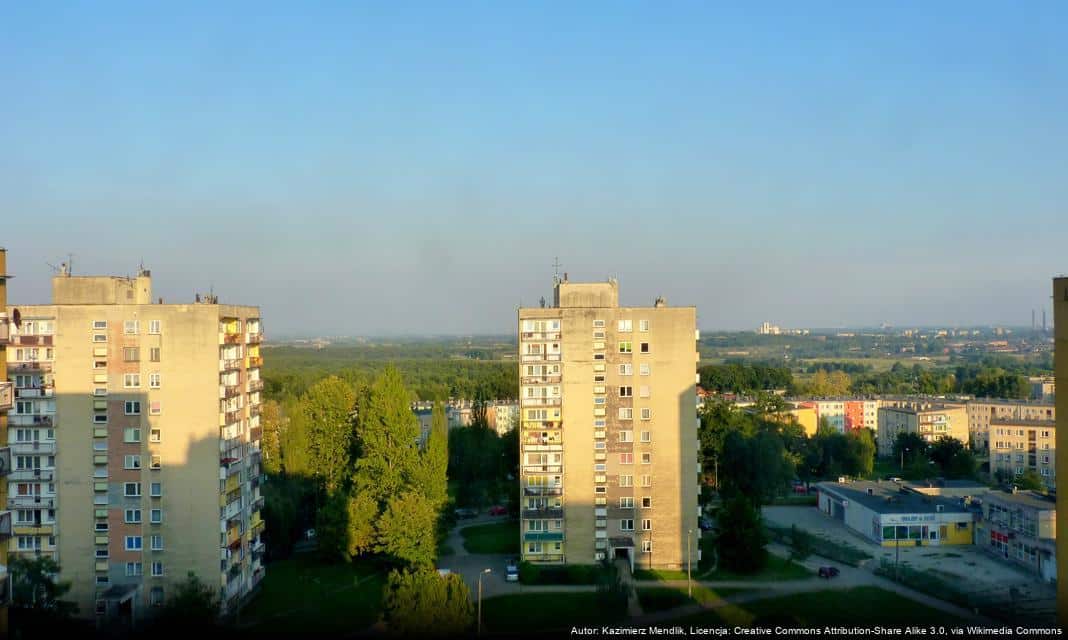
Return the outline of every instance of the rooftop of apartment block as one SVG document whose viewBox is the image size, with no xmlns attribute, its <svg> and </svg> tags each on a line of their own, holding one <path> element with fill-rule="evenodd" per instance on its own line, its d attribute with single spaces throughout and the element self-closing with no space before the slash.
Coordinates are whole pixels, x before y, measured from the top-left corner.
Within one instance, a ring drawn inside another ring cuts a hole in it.
<svg viewBox="0 0 1068 640">
<path fill-rule="evenodd" d="M 667 307 L 667 300 L 662 296 L 658 296 L 649 307 L 621 307 L 619 303 L 619 284 L 614 277 L 601 282 L 586 282 L 570 281 L 568 274 L 564 273 L 563 277 L 554 277 L 553 298 L 550 302 L 542 297 L 539 307 L 523 307 L 523 310 L 548 309 L 562 309 L 566 308 L 577 309 L 643 309 Z M 675 309 L 695 309 L 695 306 L 682 306 Z"/>
<path fill-rule="evenodd" d="M 1024 491 L 1018 490 L 1014 492 L 999 490 L 989 492 L 985 497 L 986 500 L 994 499 L 1004 503 L 1045 511 L 1052 511 L 1056 509 L 1056 500 L 1054 496 L 1048 495 L 1033 491 Z"/>
<path fill-rule="evenodd" d="M 990 421 L 991 426 L 1000 425 L 1030 427 L 1040 427 L 1050 429 L 1056 428 L 1056 420 L 1039 420 L 1019 419 L 1008 417 L 992 417 Z"/>
</svg>

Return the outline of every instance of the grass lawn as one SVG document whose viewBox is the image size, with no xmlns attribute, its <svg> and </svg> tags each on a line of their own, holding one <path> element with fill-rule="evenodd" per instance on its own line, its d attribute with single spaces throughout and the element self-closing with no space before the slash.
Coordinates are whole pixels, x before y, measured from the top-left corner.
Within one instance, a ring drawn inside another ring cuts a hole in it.
<svg viewBox="0 0 1068 640">
<path fill-rule="evenodd" d="M 511 554 L 518 555 L 520 551 L 519 534 L 519 524 L 516 520 L 475 526 L 461 530 L 464 547 L 469 553 L 482 554 Z"/>
<path fill-rule="evenodd" d="M 601 609 L 596 593 L 588 592 L 569 593 L 534 593 L 493 597 L 483 600 L 483 623 L 485 630 L 498 633 L 517 632 L 529 633 L 565 629 L 578 625 L 600 625 L 621 621 L 625 616 L 625 610 L 609 611 Z"/>
<path fill-rule="evenodd" d="M 787 559 L 769 553 L 767 565 L 763 570 L 754 574 L 738 574 L 723 570 L 699 572 L 695 566 L 693 573 L 693 580 L 711 580 L 763 582 L 801 579 L 813 577 L 814 573 L 803 566 Z M 634 577 L 638 580 L 655 580 L 659 581 L 686 580 L 686 571 L 672 570 L 635 570 Z M 711 554 L 707 550 L 702 553 Z"/>
<path fill-rule="evenodd" d="M 333 633 L 361 631 L 377 621 L 381 607 L 382 590 L 386 577 L 374 574 L 374 569 L 363 564 L 323 563 L 311 554 L 299 554 L 289 559 L 271 563 L 267 567 L 260 594 L 241 612 L 240 626 L 256 633 L 277 633 L 297 635 L 316 633 Z"/>
<path fill-rule="evenodd" d="M 686 587 L 643 587 L 637 589 L 637 594 L 643 609 L 646 613 L 665 610 L 695 603 L 712 603 L 736 593 L 748 591 L 747 589 L 734 588 L 711 589 L 694 584 L 693 590 L 694 598 L 687 597 Z"/>
<path fill-rule="evenodd" d="M 965 622 L 950 615 L 894 593 L 874 587 L 858 587 L 847 590 L 824 591 L 769 598 L 707 611 L 674 621 L 683 625 L 755 625 L 789 623 L 805 626 L 819 626 L 830 624 L 867 626 L 878 625 L 957 625 Z"/>
</svg>

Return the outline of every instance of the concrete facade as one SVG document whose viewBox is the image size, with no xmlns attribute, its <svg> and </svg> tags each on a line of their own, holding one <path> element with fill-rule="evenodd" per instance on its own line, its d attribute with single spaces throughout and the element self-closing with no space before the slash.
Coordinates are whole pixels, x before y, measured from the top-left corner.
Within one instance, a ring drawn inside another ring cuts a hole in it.
<svg viewBox="0 0 1068 640">
<path fill-rule="evenodd" d="M 566 278 L 555 285 L 553 307 L 520 309 L 518 315 L 520 375 L 522 522 L 523 559 L 533 562 L 585 564 L 618 557 L 628 558 L 634 567 L 680 568 L 697 557 L 698 484 L 696 394 L 696 309 L 668 307 L 660 301 L 652 308 L 619 307 L 617 283 L 569 283 Z"/>
<path fill-rule="evenodd" d="M 8 568 L 8 548 L 11 539 L 13 514 L 8 508 L 8 481 L 3 477 L 10 474 L 12 460 L 10 447 L 0 446 L 0 637 L 6 637 L 9 630 L 9 607 L 12 591 L 12 581 Z M 7 346 L 10 340 L 11 322 L 6 310 L 7 284 L 8 274 L 6 268 L 7 255 L 5 249 L 0 248 L 0 445 L 6 445 L 8 441 L 8 414 L 14 405 L 14 394 L 13 385 L 8 381 L 7 370 Z"/>
<path fill-rule="evenodd" d="M 967 446 L 969 442 L 967 411 L 963 406 L 938 404 L 920 402 L 909 406 L 892 407 L 888 406 L 880 407 L 878 413 L 877 447 L 879 455 L 884 457 L 892 455 L 894 442 L 900 432 L 918 433 L 925 441 L 932 442 L 943 435 L 960 440 Z"/>
<path fill-rule="evenodd" d="M 1041 477 L 1049 489 L 1056 488 L 1056 421 L 1049 420 L 996 419 L 991 420 L 990 431 L 990 470 L 992 474 L 1002 473 L 1012 477 L 1018 476 L 1028 471 L 1033 471 Z"/>
<path fill-rule="evenodd" d="M 1031 492 L 1014 492 L 992 491 L 983 496 L 982 518 L 977 529 L 977 543 L 987 552 L 996 557 L 1023 567 L 1046 582 L 1056 581 L 1056 504 L 1053 498 Z"/>
<path fill-rule="evenodd" d="M 974 399 L 966 402 L 970 437 L 973 449 L 979 452 L 994 454 L 992 443 L 996 439 L 991 437 L 991 422 L 1001 420 L 1041 421 L 1055 419 L 1055 408 L 1052 401 L 1044 401 L 1032 402 L 994 399 Z"/>
<path fill-rule="evenodd" d="M 35 536 L 61 565 L 60 579 L 71 581 L 70 599 L 77 603 L 81 617 L 96 617 L 98 624 L 134 624 L 167 598 L 174 584 L 185 580 L 189 570 L 217 590 L 225 608 L 231 608 L 262 579 L 260 460 L 261 327 L 258 308 L 217 304 L 213 297 L 194 304 L 151 304 L 151 275 L 144 271 L 136 278 L 57 276 L 53 281 L 53 305 L 12 306 L 23 318 L 18 347 L 7 352 L 17 387 L 33 401 L 17 408 L 12 445 L 16 450 L 46 447 L 54 454 L 34 456 L 33 469 L 52 478 L 10 484 L 17 499 L 49 499 L 50 505 L 30 505 L 39 521 L 51 527 L 50 536 Z M 19 553 L 21 541 L 17 534 L 11 550 Z"/>
<path fill-rule="evenodd" d="M 819 510 L 833 518 L 843 521 L 846 526 L 875 543 L 884 546 L 927 546 L 973 544 L 974 514 L 964 504 L 963 500 L 923 494 L 893 482 L 858 482 L 842 483 L 824 482 L 817 484 Z"/>
<path fill-rule="evenodd" d="M 1052 295 L 1054 314 L 1054 350 L 1056 383 L 1063 389 L 1068 381 L 1068 276 L 1053 279 Z M 1068 573 L 1068 537 L 1062 536 L 1057 542 L 1056 555 L 1059 575 L 1063 578 L 1058 580 L 1057 607 L 1059 621 L 1063 624 L 1068 623 L 1068 578 L 1064 578 Z M 1064 424 L 1068 417 L 1068 393 L 1063 392 L 1055 396 L 1057 415 L 1056 444 L 1058 448 L 1068 448 L 1068 424 Z M 1068 522 L 1062 522 L 1068 515 L 1068 487 L 1058 491 L 1056 523 L 1060 530 L 1068 530 Z M 1068 456 L 1062 456 L 1056 469 L 1057 477 L 1068 478 Z"/>
</svg>

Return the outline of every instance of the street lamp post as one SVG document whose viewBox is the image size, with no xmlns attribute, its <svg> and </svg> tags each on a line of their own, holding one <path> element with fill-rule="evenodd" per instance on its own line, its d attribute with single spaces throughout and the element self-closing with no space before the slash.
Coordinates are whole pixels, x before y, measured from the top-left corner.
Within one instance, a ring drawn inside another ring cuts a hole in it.
<svg viewBox="0 0 1068 640">
<path fill-rule="evenodd" d="M 691 568 L 692 563 L 691 544 L 692 529 L 687 530 L 687 577 L 688 597 L 692 599 L 692 591 Z"/>
<path fill-rule="evenodd" d="M 491 573 L 491 568 L 487 568 L 479 573 L 478 580 L 478 592 L 477 635 L 481 636 L 482 602 L 482 581 L 483 575 Z"/>
</svg>

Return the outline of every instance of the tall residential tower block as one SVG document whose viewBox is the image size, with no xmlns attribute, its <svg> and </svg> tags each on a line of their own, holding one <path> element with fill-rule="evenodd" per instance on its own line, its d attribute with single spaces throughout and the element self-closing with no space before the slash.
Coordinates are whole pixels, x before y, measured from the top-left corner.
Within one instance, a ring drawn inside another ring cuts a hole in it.
<svg viewBox="0 0 1068 640">
<path fill-rule="evenodd" d="M 1068 391 L 1064 391 L 1068 386 L 1068 277 L 1054 278 L 1053 284 L 1055 376 L 1057 385 L 1062 391 L 1055 394 L 1056 412 L 1056 448 L 1062 451 L 1068 451 Z M 1068 535 L 1063 535 L 1056 539 L 1056 549 L 1058 584 L 1057 608 L 1059 622 L 1063 625 L 1068 624 Z M 1057 502 L 1056 528 L 1063 532 L 1068 532 L 1068 487 L 1062 488 L 1058 487 Z M 1068 481 L 1068 455 L 1062 455 L 1056 459 L 1056 475 L 1058 484 Z"/>
<path fill-rule="evenodd" d="M 606 559 L 625 558 L 634 568 L 686 568 L 688 558 L 696 563 L 698 542 L 698 482 L 696 394 L 696 308 L 669 308 L 661 299 L 652 307 L 619 307 L 617 282 L 571 283 L 566 277 L 555 285 L 553 305 L 518 310 L 522 518 L 521 535 L 523 560 L 535 563 L 589 564 Z"/>
<path fill-rule="evenodd" d="M 10 553 L 52 556 L 61 566 L 60 580 L 72 582 L 69 594 L 83 617 L 95 617 L 100 625 L 135 625 L 192 573 L 218 592 L 224 607 L 231 608 L 263 578 L 260 467 L 261 326 L 258 307 L 220 305 L 212 295 L 191 304 L 153 304 L 150 273 L 143 271 L 136 277 L 74 277 L 65 271 L 53 279 L 52 305 L 9 305 L 11 343 L 7 350 L 8 371 L 16 397 L 8 438 L 14 460 L 7 505 L 16 515 Z"/>
</svg>

